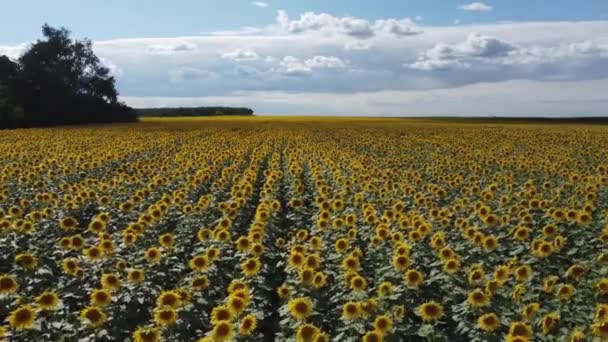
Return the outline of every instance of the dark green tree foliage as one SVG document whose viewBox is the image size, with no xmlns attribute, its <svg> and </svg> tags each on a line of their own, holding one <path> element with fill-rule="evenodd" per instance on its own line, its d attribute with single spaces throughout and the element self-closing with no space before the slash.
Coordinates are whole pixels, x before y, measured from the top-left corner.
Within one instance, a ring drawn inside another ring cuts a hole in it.
<svg viewBox="0 0 608 342">
<path fill-rule="evenodd" d="M 35 127 L 70 124 L 119 122 L 137 121 L 136 112 L 118 101 L 115 80 L 93 51 L 91 41 L 87 39 L 81 40 L 71 40 L 69 31 L 64 28 L 56 29 L 45 24 L 42 30 L 44 39 L 36 41 L 16 64 L 4 56 L 0 59 L 0 81 L 8 88 L 5 102 L 23 108 L 23 117 L 17 126 L 24 127 Z M 13 127 L 15 126 L 0 121 L 0 127 Z"/>
<path fill-rule="evenodd" d="M 135 109 L 140 116 L 162 116 L 166 117 L 181 116 L 250 116 L 254 114 L 253 110 L 248 108 L 228 107 L 181 107 L 177 108 L 149 108 Z"/>
</svg>

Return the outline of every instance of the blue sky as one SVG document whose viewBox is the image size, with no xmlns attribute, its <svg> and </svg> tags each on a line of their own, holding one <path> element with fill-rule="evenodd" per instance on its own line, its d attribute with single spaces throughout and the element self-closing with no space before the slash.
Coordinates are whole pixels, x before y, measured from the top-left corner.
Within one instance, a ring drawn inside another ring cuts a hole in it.
<svg viewBox="0 0 608 342">
<path fill-rule="evenodd" d="M 42 23 L 68 27 L 76 37 L 91 37 L 96 52 L 113 72 L 122 99 L 132 106 L 215 105 L 252 106 L 258 113 L 277 114 L 386 115 L 607 115 L 608 97 L 604 93 L 608 86 L 608 1 L 538 0 L 496 0 L 480 1 L 423 0 L 409 1 L 318 0 L 292 1 L 115 0 L 93 1 L 58 0 L 50 1 L 21 0 L 4 6 L 0 16 L 0 53 L 16 58 L 38 37 Z"/>
<path fill-rule="evenodd" d="M 451 25 L 458 19 L 462 24 L 473 23 L 489 23 L 501 21 L 555 21 L 608 20 L 608 0 L 498 0 L 487 2 L 494 10 L 485 12 L 465 11 L 459 7 L 472 1 L 434 0 L 387 0 L 381 1 L 359 0 L 319 0 L 289 1 L 283 0 L 267 1 L 268 7 L 262 8 L 251 5 L 252 1 L 242 0 L 211 1 L 207 0 L 181 0 L 177 1 L 159 0 L 115 0 L 93 1 L 71 0 L 21 0 L 5 4 L 0 14 L 0 44 L 11 44 L 38 38 L 40 24 L 45 22 L 68 27 L 78 35 L 97 40 L 103 40 L 128 37 L 163 37 L 196 35 L 201 33 L 231 29 L 247 26 L 263 26 L 274 20 L 277 8 L 295 14 L 311 11 L 329 13 L 339 17 L 348 16 L 376 19 L 391 17 L 423 17 L 426 25 Z"/>
</svg>

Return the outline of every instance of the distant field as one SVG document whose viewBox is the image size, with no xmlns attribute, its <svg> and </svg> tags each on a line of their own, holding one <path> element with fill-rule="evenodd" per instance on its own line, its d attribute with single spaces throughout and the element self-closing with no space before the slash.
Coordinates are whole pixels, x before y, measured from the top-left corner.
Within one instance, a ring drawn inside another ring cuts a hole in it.
<svg viewBox="0 0 608 342">
<path fill-rule="evenodd" d="M 0 133 L 0 335 L 16 341 L 159 341 L 384 341 L 584 341 L 586 337 L 608 335 L 608 161 L 608 127 L 599 125 L 475 119 L 282 117 L 143 118 L 140 123 L 7 131 Z"/>
</svg>

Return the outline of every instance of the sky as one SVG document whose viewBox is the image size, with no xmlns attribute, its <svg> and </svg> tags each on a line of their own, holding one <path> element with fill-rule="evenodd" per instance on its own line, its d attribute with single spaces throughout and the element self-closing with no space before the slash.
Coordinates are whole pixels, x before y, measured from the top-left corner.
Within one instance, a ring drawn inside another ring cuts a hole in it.
<svg viewBox="0 0 608 342">
<path fill-rule="evenodd" d="M 465 116 L 587 116 L 608 115 L 608 0 L 488 0 L 483 2 L 443 0 L 389 0 L 383 1 L 341 0 L 323 1 L 165 0 L 111 0 L 88 2 L 69 0 L 22 0 L 4 5 L 0 17 L 0 53 L 16 59 L 39 36 L 43 23 L 70 28 L 76 38 L 89 37 L 94 43 L 94 50 L 116 78 L 121 100 L 134 107 L 216 105 L 252 107 L 259 114 L 396 116 L 460 115 Z"/>
</svg>

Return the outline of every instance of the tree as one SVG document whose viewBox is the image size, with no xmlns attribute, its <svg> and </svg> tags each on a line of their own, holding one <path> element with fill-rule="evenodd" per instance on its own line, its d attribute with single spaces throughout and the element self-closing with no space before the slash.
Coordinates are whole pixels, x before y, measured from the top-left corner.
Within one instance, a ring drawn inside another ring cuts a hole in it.
<svg viewBox="0 0 608 342">
<path fill-rule="evenodd" d="M 137 117 L 132 109 L 118 102 L 118 94 L 115 87 L 115 80 L 93 51 L 91 41 L 87 39 L 81 40 L 71 40 L 69 31 L 64 28 L 56 29 L 46 24 L 41 28 L 44 38 L 36 42 L 19 59 L 19 64 L 14 63 L 7 58 L 0 59 L 0 81 L 6 84 L 9 88 L 7 97 L 23 107 L 25 126 L 47 126 L 61 124 L 73 124 L 93 122 L 135 121 Z"/>
</svg>

